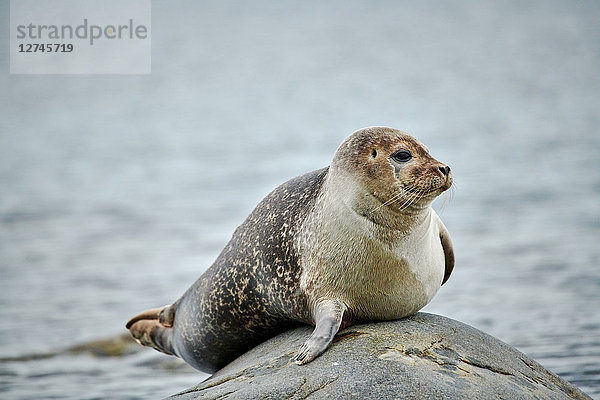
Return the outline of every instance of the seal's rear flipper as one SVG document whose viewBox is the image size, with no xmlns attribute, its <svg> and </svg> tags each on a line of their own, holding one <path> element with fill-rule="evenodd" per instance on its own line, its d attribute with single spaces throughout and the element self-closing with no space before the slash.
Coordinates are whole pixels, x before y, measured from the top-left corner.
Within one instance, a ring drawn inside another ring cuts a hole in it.
<svg viewBox="0 0 600 400">
<path fill-rule="evenodd" d="M 176 307 L 177 303 L 169 306 L 165 306 L 161 308 L 147 310 L 133 317 L 127 322 L 126 327 L 139 344 L 146 346 L 152 347 L 167 354 L 174 355 L 172 344 L 173 326 Z"/>
<path fill-rule="evenodd" d="M 126 329 L 130 329 L 133 324 L 139 321 L 144 320 L 158 320 L 163 326 L 168 327 L 173 327 L 175 316 L 176 311 L 179 300 L 173 304 L 154 309 L 147 310 L 135 316 L 128 321 L 126 325 Z"/>
<path fill-rule="evenodd" d="M 138 314 L 132 318 L 127 322 L 126 327 L 128 329 L 130 329 L 133 324 L 139 321 L 144 320 L 158 320 L 160 315 L 160 313 L 166 306 L 164 307 L 147 310 L 143 312 Z"/>
<path fill-rule="evenodd" d="M 146 346 L 155 348 L 157 350 L 170 355 L 174 355 L 172 344 L 173 328 L 165 327 L 156 319 L 153 320 L 143 319 L 132 324 L 129 329 L 132 335 L 139 344 Z"/>
</svg>

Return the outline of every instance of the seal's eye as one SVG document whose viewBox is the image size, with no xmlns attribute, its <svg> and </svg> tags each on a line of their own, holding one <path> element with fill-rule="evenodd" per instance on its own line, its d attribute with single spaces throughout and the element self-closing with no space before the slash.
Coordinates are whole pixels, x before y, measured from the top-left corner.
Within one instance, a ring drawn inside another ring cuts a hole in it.
<svg viewBox="0 0 600 400">
<path fill-rule="evenodd" d="M 412 155 L 410 151 L 406 150 L 401 150 L 397 152 L 391 155 L 391 156 L 394 161 L 402 163 L 410 161 L 412 159 Z"/>
</svg>

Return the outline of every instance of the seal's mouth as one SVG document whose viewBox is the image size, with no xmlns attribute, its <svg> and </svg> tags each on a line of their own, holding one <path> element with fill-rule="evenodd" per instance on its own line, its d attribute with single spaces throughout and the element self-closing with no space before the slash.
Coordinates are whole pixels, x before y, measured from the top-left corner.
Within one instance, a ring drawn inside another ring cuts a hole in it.
<svg viewBox="0 0 600 400">
<path fill-rule="evenodd" d="M 403 187 L 404 191 L 409 192 L 407 193 L 415 194 L 421 196 L 427 196 L 432 194 L 436 192 L 442 188 L 438 187 L 433 189 L 423 189 L 411 187 Z"/>
<path fill-rule="evenodd" d="M 429 203 L 444 192 L 450 188 L 452 184 L 452 180 L 451 176 L 447 176 L 443 181 L 440 177 L 435 177 L 428 181 L 426 185 L 418 185 L 414 183 L 402 182 L 396 188 L 396 193 L 386 200 L 380 199 L 374 193 L 372 194 L 382 202 L 368 213 L 372 214 L 381 208 L 387 206 L 392 206 L 397 211 L 401 211 L 415 206 L 422 207 L 424 202 Z"/>
<path fill-rule="evenodd" d="M 439 178 L 435 178 L 430 181 L 428 185 L 424 186 L 425 187 L 406 183 L 401 186 L 402 190 L 407 193 L 421 196 L 422 197 L 427 197 L 431 195 L 439 195 L 450 188 L 452 186 L 453 180 L 451 175 L 448 175 L 443 181 Z"/>
</svg>

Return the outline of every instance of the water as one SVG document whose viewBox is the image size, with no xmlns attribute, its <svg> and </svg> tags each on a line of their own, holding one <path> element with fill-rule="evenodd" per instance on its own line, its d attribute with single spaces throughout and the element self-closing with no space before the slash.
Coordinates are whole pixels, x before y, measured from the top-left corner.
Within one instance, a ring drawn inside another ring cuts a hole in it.
<svg viewBox="0 0 600 400">
<path fill-rule="evenodd" d="M 137 311 L 172 302 L 209 266 L 239 223 L 268 191 L 291 177 L 328 164 L 338 144 L 352 131 L 368 125 L 386 125 L 408 130 L 427 144 L 434 156 L 452 166 L 457 185 L 454 196 L 435 203 L 453 238 L 458 261 L 454 274 L 426 310 L 468 323 L 513 345 L 595 397 L 600 399 L 600 171 L 598 167 L 600 111 L 600 7 L 593 1 L 432 2 L 330 2 L 316 6 L 302 2 L 153 2 L 153 73 L 149 76 L 8 76 L 8 38 L 3 34 L 0 51 L 4 73 L 0 74 L 0 351 L 0 397 L 15 399 L 42 398 L 158 398 L 183 390 L 206 376 L 176 365 L 151 350 L 125 352 L 119 358 L 64 351 L 75 345 L 124 333 L 124 322 Z M 0 3 L 1 22 L 8 25 L 8 1 Z M 58 353 L 55 357 L 22 360 L 28 354 Z"/>
</svg>

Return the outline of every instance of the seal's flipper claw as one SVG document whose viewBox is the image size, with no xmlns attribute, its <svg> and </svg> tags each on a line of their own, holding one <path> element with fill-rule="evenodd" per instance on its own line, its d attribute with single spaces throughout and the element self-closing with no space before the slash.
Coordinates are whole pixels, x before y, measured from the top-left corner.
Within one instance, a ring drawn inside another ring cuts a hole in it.
<svg viewBox="0 0 600 400">
<path fill-rule="evenodd" d="M 294 358 L 294 362 L 299 365 L 305 364 L 306 363 L 310 361 L 311 360 L 307 360 L 308 352 L 308 347 L 305 342 L 299 349 L 297 354 Z"/>
<path fill-rule="evenodd" d="M 294 359 L 295 363 L 299 365 L 305 364 L 315 359 L 319 355 L 325 351 L 331 342 L 331 341 L 328 337 L 322 336 L 318 337 L 313 334 L 300 348 L 297 354 Z"/>
<path fill-rule="evenodd" d="M 317 304 L 315 314 L 316 327 L 311 335 L 305 343 L 303 343 L 294 359 L 295 363 L 299 365 L 305 364 L 313 360 L 327 349 L 338 331 L 342 321 L 345 306 L 340 300 L 328 299 Z"/>
<path fill-rule="evenodd" d="M 158 320 L 160 313 L 164 308 L 163 306 L 162 308 L 150 309 L 138 314 L 133 317 L 127 322 L 126 327 L 127 329 L 131 329 L 132 325 L 139 321 L 144 320 Z"/>
</svg>

